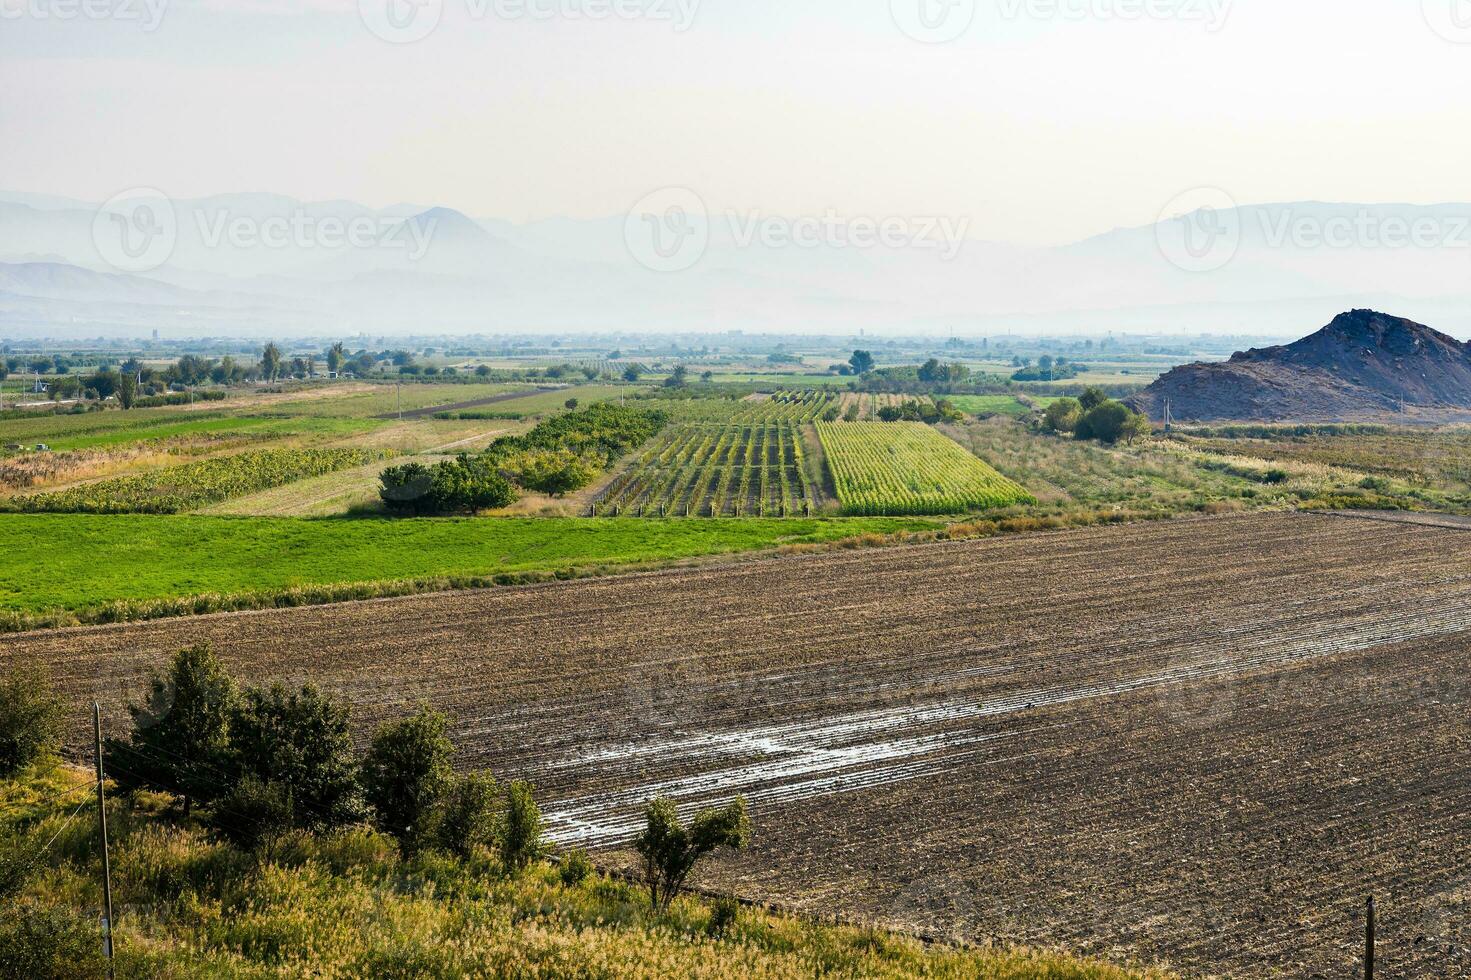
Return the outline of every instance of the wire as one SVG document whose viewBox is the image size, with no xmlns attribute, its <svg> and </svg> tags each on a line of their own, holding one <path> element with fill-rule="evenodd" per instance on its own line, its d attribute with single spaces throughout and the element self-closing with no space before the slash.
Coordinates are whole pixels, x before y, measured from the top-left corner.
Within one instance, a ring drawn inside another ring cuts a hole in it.
<svg viewBox="0 0 1471 980">
<path fill-rule="evenodd" d="M 89 805 L 89 800 L 83 800 L 71 813 L 63 824 L 52 836 L 31 858 L 20 871 L 20 877 L 24 877 L 46 853 L 60 836 L 69 828 L 83 808 Z"/>
</svg>

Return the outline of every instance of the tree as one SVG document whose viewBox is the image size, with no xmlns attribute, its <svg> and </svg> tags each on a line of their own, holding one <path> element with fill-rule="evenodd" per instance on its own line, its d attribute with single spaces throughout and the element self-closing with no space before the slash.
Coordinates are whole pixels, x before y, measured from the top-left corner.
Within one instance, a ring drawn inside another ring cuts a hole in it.
<svg viewBox="0 0 1471 980">
<path fill-rule="evenodd" d="M 575 411 L 579 406 L 579 400 L 576 398 L 568 398 L 564 404 L 565 408 L 570 411 Z"/>
<path fill-rule="evenodd" d="M 1130 446 L 1136 438 L 1148 438 L 1152 433 L 1152 425 L 1148 416 L 1142 413 L 1131 412 L 1129 418 L 1125 421 L 1123 429 L 1123 437 Z"/>
<path fill-rule="evenodd" d="M 900 421 L 903 416 L 903 412 L 901 408 L 891 405 L 885 405 L 878 410 L 878 416 L 881 421 L 890 423 Z"/>
<path fill-rule="evenodd" d="M 242 849 L 253 852 L 298 825 L 297 814 L 290 788 L 278 782 L 265 782 L 252 775 L 246 775 L 234 783 L 217 801 L 211 824 L 227 841 Z"/>
<path fill-rule="evenodd" d="M 478 848 L 489 845 L 494 842 L 498 812 L 498 791 L 495 779 L 487 772 L 476 772 L 453 778 L 444 794 L 435 829 L 436 838 L 440 846 L 463 859 L 469 859 Z"/>
<path fill-rule="evenodd" d="M 326 354 L 328 369 L 329 373 L 337 374 L 343 370 L 347 357 L 344 346 L 341 342 L 332 344 Z"/>
<path fill-rule="evenodd" d="M 1125 427 L 1133 413 L 1120 402 L 1106 400 L 1083 415 L 1075 429 L 1075 437 L 1079 439 L 1096 439 L 1102 442 L 1111 444 L 1116 442 L 1124 435 Z"/>
<path fill-rule="evenodd" d="M 624 369 L 622 374 L 623 380 L 630 383 L 637 383 L 642 375 L 643 372 L 641 367 L 637 365 L 630 365 Z"/>
<path fill-rule="evenodd" d="M 1075 429 L 1082 414 L 1081 406 L 1078 400 L 1070 398 L 1059 398 L 1048 406 L 1043 415 L 1043 424 L 1046 429 L 1055 432 L 1071 432 Z"/>
<path fill-rule="evenodd" d="M 855 350 L 849 360 L 853 373 L 857 375 L 863 375 L 873 370 L 875 366 L 875 361 L 870 351 L 864 350 Z"/>
<path fill-rule="evenodd" d="M 424 705 L 412 716 L 379 727 L 360 766 L 360 783 L 380 828 L 397 839 L 405 852 L 412 852 L 428 840 L 434 829 L 434 816 L 443 796 L 452 784 L 452 744 L 447 736 L 448 718 Z"/>
<path fill-rule="evenodd" d="M 738 797 L 725 807 L 708 809 L 698 814 L 688 829 L 680 821 L 675 804 L 667 798 L 657 797 L 646 808 L 646 828 L 633 844 L 644 861 L 645 879 L 649 888 L 652 909 L 665 912 L 682 887 L 698 861 L 718 848 L 742 849 L 749 844 L 751 829 L 744 797 Z"/>
<path fill-rule="evenodd" d="M 266 380 L 274 382 L 280 374 L 282 361 L 282 354 L 276 343 L 272 342 L 266 345 L 262 352 L 260 363 L 261 373 Z"/>
<path fill-rule="evenodd" d="M 125 790 L 149 787 L 179 795 L 187 817 L 195 800 L 212 800 L 222 789 L 232 711 L 237 701 L 236 683 L 207 643 L 177 652 L 164 673 L 152 676 L 146 702 L 127 706 L 134 725 L 128 742 L 109 739 L 107 755 L 117 764 L 113 775 Z"/>
<path fill-rule="evenodd" d="M 1082 412 L 1086 414 L 1109 400 L 1107 395 L 1101 388 L 1094 386 L 1089 386 L 1078 399 Z"/>
<path fill-rule="evenodd" d="M 679 388 L 687 386 L 688 369 L 685 365 L 681 364 L 675 367 L 670 377 L 665 380 L 664 387 L 673 388 Z"/>
<path fill-rule="evenodd" d="M 131 409 L 136 402 L 137 390 L 137 374 L 125 372 L 120 375 L 116 392 L 121 408 L 125 410 Z"/>
<path fill-rule="evenodd" d="M 352 755 L 349 709 L 345 703 L 308 684 L 293 690 L 278 682 L 269 686 L 248 689 L 229 716 L 229 772 L 236 781 L 251 776 L 263 784 L 275 784 L 290 795 L 297 826 L 327 828 L 354 822 L 361 814 Z"/>
<path fill-rule="evenodd" d="M 534 800 L 534 790 L 527 781 L 515 781 L 509 787 L 505 809 L 500 822 L 498 837 L 500 856 L 503 864 L 508 871 L 517 874 L 543 853 L 544 847 L 542 839 L 543 823 L 540 811 Z"/>
<path fill-rule="evenodd" d="M 60 743 L 64 711 L 63 703 L 52 688 L 49 676 L 43 668 L 37 665 L 16 664 L 0 682 L 0 778 L 9 778 L 55 750 Z"/>
<path fill-rule="evenodd" d="M 707 383 L 713 382 L 714 372 L 710 370 L 706 370 L 701 373 L 700 377 L 702 382 Z"/>
<path fill-rule="evenodd" d="M 517 499 L 516 489 L 483 458 L 462 456 L 431 465 L 414 462 L 387 468 L 380 473 L 380 497 L 390 510 L 419 515 L 470 513 L 480 510 L 505 507 Z"/>
</svg>

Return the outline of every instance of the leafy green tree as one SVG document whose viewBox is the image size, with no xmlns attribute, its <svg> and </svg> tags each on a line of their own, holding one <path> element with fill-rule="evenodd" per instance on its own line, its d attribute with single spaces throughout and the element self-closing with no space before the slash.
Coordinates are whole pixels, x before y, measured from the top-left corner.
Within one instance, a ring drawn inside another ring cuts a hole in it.
<svg viewBox="0 0 1471 980">
<path fill-rule="evenodd" d="M 498 832 L 499 851 L 503 866 L 512 873 L 518 873 L 543 854 L 543 821 L 539 808 L 535 802 L 533 788 L 527 781 L 516 781 L 510 785 Z"/>
<path fill-rule="evenodd" d="M 387 468 L 380 475 L 380 497 L 390 510 L 422 515 L 464 513 L 507 506 L 518 498 L 515 489 L 485 458 L 463 456 L 428 466 L 415 462 Z"/>
<path fill-rule="evenodd" d="M 282 365 L 282 353 L 280 348 L 272 341 L 264 347 L 260 361 L 261 374 L 266 380 L 274 382 L 280 376 Z"/>
<path fill-rule="evenodd" d="M 681 890 L 699 860 L 719 848 L 744 849 L 750 842 L 751 828 L 744 797 L 738 797 L 725 807 L 708 809 L 699 813 L 687 829 L 680 820 L 675 804 L 667 798 L 657 797 L 646 808 L 646 829 L 634 842 L 634 847 L 643 859 L 645 879 L 650 891 L 651 905 L 656 911 L 665 911 Z"/>
<path fill-rule="evenodd" d="M 1094 386 L 1089 386 L 1078 399 L 1081 410 L 1085 415 L 1109 400 L 1107 395 L 1101 388 Z"/>
<path fill-rule="evenodd" d="M 878 410 L 878 416 L 881 421 L 890 423 L 900 421 L 903 417 L 903 411 L 901 407 L 890 405 L 885 405 Z"/>
<path fill-rule="evenodd" d="M 440 846 L 463 859 L 469 859 L 478 848 L 488 846 L 494 842 L 498 817 L 498 789 L 495 779 L 487 772 L 475 772 L 452 777 L 447 788 L 444 792 L 435 824 L 435 836 Z"/>
<path fill-rule="evenodd" d="M 623 380 L 630 383 L 637 383 L 640 379 L 643 373 L 642 367 L 638 365 L 629 365 L 624 370 L 622 374 Z"/>
<path fill-rule="evenodd" d="M 574 849 L 561 857 L 559 877 L 563 885 L 570 888 L 579 885 L 591 877 L 595 870 L 586 852 L 580 849 Z"/>
<path fill-rule="evenodd" d="M 340 373 L 343 369 L 347 359 L 347 355 L 343 344 L 339 342 L 332 345 L 328 350 L 326 356 L 329 373 Z"/>
<path fill-rule="evenodd" d="M 131 409 L 136 402 L 138 386 L 136 374 L 125 372 L 119 376 L 116 394 L 121 408 L 125 410 Z"/>
<path fill-rule="evenodd" d="M 64 713 L 63 702 L 53 689 L 44 667 L 16 663 L 0 681 L 0 778 L 10 778 L 43 757 L 55 751 L 60 742 Z"/>
<path fill-rule="evenodd" d="M 1117 442 L 1124 435 L 1126 426 L 1132 413 L 1121 402 L 1106 400 L 1083 415 L 1077 424 L 1075 430 L 1075 437 L 1079 439 L 1094 439 L 1110 444 Z"/>
<path fill-rule="evenodd" d="M 274 784 L 289 794 L 298 826 L 328 828 L 353 822 L 361 816 L 350 730 L 350 711 L 346 703 L 309 684 L 293 690 L 278 682 L 266 687 L 250 687 L 238 701 L 229 719 L 229 771 L 234 779 L 253 777 L 263 784 Z"/>
<path fill-rule="evenodd" d="M 222 791 L 232 713 L 237 701 L 236 683 L 207 643 L 176 652 L 166 671 L 151 678 L 146 702 L 128 706 L 134 727 L 127 742 L 109 739 L 106 754 L 113 764 L 112 775 L 126 791 L 146 787 L 167 791 L 180 797 L 186 817 L 196 800 L 210 801 Z"/>
<path fill-rule="evenodd" d="M 849 363 L 854 374 L 863 375 L 873 370 L 875 366 L 875 361 L 870 351 L 864 350 L 855 350 L 850 358 Z"/>
<path fill-rule="evenodd" d="M 1078 400 L 1070 398 L 1059 398 L 1048 406 L 1043 415 L 1043 424 L 1046 429 L 1055 432 L 1073 432 L 1082 416 L 1081 406 Z"/>
<path fill-rule="evenodd" d="M 444 714 L 432 711 L 426 704 L 410 717 L 385 724 L 378 729 L 360 766 L 359 778 L 366 798 L 381 829 L 395 838 L 406 852 L 411 852 L 431 839 L 437 810 L 446 791 L 451 787 L 453 746 L 447 734 L 448 719 Z"/>
<path fill-rule="evenodd" d="M 1123 427 L 1122 435 L 1126 442 L 1131 445 L 1136 438 L 1148 438 L 1152 433 L 1152 425 L 1147 415 L 1140 413 L 1131 412 Z"/>
<path fill-rule="evenodd" d="M 564 404 L 565 408 L 570 411 L 575 411 L 580 404 L 578 398 L 568 398 Z"/>
</svg>

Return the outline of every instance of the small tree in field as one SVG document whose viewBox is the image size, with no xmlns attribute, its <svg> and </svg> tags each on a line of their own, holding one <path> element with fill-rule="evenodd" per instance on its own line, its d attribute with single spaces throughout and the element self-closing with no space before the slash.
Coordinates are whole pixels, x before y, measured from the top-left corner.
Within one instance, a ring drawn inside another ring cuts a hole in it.
<svg viewBox="0 0 1471 980">
<path fill-rule="evenodd" d="M 380 828 L 398 840 L 404 851 L 410 852 L 422 845 L 433 831 L 436 811 L 453 778 L 451 764 L 453 746 L 447 735 L 448 719 L 444 714 L 432 711 L 426 704 L 415 715 L 380 726 L 360 766 L 360 780 L 368 803 L 372 806 Z"/>
<path fill-rule="evenodd" d="M 499 831 L 499 847 L 502 863 L 509 872 L 518 873 L 542 854 L 544 847 L 542 839 L 543 827 L 542 816 L 534 799 L 532 786 L 524 781 L 516 781 L 510 785 L 507 796 L 505 811 L 501 819 Z"/>
<path fill-rule="evenodd" d="M 477 848 L 490 845 L 494 841 L 498 809 L 498 791 L 496 782 L 488 772 L 476 772 L 453 778 L 443 797 L 436 825 L 436 837 L 440 846 L 463 859 L 469 859 Z"/>
<path fill-rule="evenodd" d="M 34 666 L 15 666 L 0 682 L 0 778 L 9 778 L 56 749 L 60 741 L 64 704 L 54 692 L 44 669 Z"/>
<path fill-rule="evenodd" d="M 576 398 L 568 398 L 564 404 L 565 408 L 570 411 L 575 411 L 579 406 L 579 400 Z"/>
<path fill-rule="evenodd" d="M 153 676 L 145 703 L 128 705 L 134 728 L 128 741 L 108 740 L 107 753 L 117 764 L 114 776 L 124 789 L 155 788 L 180 796 L 186 816 L 196 800 L 210 800 L 221 791 L 222 771 L 227 752 L 230 715 L 237 698 L 236 684 L 207 643 L 177 652 L 165 673 Z"/>
<path fill-rule="evenodd" d="M 645 878 L 650 891 L 651 905 L 656 911 L 666 911 L 701 858 L 719 848 L 743 849 L 750 841 L 751 829 L 745 800 L 740 796 L 724 807 L 700 811 L 688 829 L 680 821 L 675 804 L 670 800 L 660 797 L 650 802 L 646 810 L 646 830 L 635 840 L 635 848 L 644 860 Z"/>
</svg>

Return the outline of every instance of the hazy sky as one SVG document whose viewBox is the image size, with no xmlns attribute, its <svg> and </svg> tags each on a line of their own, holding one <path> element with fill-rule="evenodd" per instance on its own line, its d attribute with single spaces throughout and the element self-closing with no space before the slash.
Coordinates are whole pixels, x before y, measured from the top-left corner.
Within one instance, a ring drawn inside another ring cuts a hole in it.
<svg viewBox="0 0 1471 980">
<path fill-rule="evenodd" d="M 608 217 L 665 185 L 695 188 L 712 208 L 787 214 L 966 216 L 974 239 L 1063 242 L 1119 226 L 1150 223 L 1180 191 L 1218 185 L 1241 203 L 1298 199 L 1433 202 L 1471 199 L 1471 3 L 1466 0 L 830 0 L 583 0 L 618 11 L 606 20 L 577 15 L 579 0 L 420 0 L 439 26 L 416 43 L 387 43 L 364 24 L 386 24 L 384 1 L 268 0 L 107 0 L 0 0 L 0 187 L 101 200 L 128 187 L 155 186 L 178 198 L 252 189 L 386 205 L 404 201 L 448 205 L 485 218 Z M 960 35 L 947 43 L 921 43 L 900 28 L 929 37 Z M 430 22 L 400 18 L 409 33 Z"/>
</svg>

